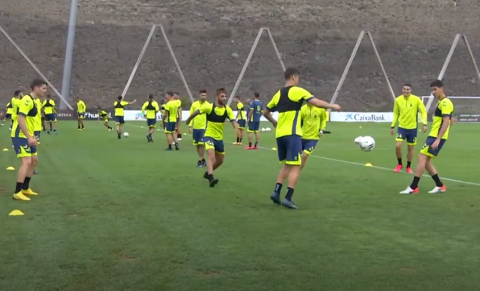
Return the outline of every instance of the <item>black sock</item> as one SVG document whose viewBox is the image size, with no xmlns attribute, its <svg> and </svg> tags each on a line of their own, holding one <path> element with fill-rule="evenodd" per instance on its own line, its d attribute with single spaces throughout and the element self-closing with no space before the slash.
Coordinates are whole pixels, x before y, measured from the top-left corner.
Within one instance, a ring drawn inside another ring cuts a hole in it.
<svg viewBox="0 0 480 291">
<path fill-rule="evenodd" d="M 31 178 L 32 177 L 25 177 L 25 179 L 22 185 L 22 190 L 27 190 L 29 189 L 29 185 Z"/>
<path fill-rule="evenodd" d="M 51 131 L 53 127 L 52 123 L 50 123 L 50 131 Z"/>
<path fill-rule="evenodd" d="M 255 147 L 257 147 L 258 143 L 259 142 L 255 142 Z"/>
<path fill-rule="evenodd" d="M 17 193 L 21 191 L 22 189 L 22 184 L 24 183 L 20 182 L 17 182 L 16 185 L 15 193 Z"/>
<path fill-rule="evenodd" d="M 214 179 L 213 174 L 207 174 L 207 178 L 210 182 L 211 181 Z"/>
<path fill-rule="evenodd" d="M 243 138 L 239 138 L 239 142 L 242 142 Z"/>
<path fill-rule="evenodd" d="M 78 129 L 82 128 L 80 127 L 82 126 L 78 125 Z"/>
<path fill-rule="evenodd" d="M 398 165 L 402 165 L 402 160 L 400 157 L 398 160 L 397 158 L 398 164 Z"/>
<path fill-rule="evenodd" d="M 420 180 L 420 177 L 415 176 L 413 180 L 411 185 L 410 186 L 411 189 L 415 189 L 418 188 L 418 184 Z"/>
<path fill-rule="evenodd" d="M 292 201 L 292 198 L 294 190 L 294 189 L 289 187 L 287 188 L 287 192 L 285 198 L 285 199 L 289 201 Z"/>
<path fill-rule="evenodd" d="M 240 142 L 240 138 L 238 136 L 236 141 L 237 143 Z"/>
<path fill-rule="evenodd" d="M 437 187 L 442 187 L 443 185 L 443 183 L 441 182 L 439 177 L 438 174 L 433 175 L 431 176 L 433 180 L 434 180 Z"/>
<path fill-rule="evenodd" d="M 182 138 L 182 134 L 178 134 L 178 138 Z"/>
<path fill-rule="evenodd" d="M 252 143 L 250 141 L 249 143 L 249 147 L 252 147 Z"/>
<path fill-rule="evenodd" d="M 175 143 L 175 144 L 176 149 L 177 148 L 179 147 L 178 142 Z"/>
<path fill-rule="evenodd" d="M 172 145 L 169 145 L 168 148 L 171 149 L 172 147 Z"/>
<path fill-rule="evenodd" d="M 121 133 L 119 132 L 117 132 L 118 139 L 121 139 Z"/>
<path fill-rule="evenodd" d="M 410 168 L 411 166 L 411 161 L 407 161 L 407 168 Z"/>
<path fill-rule="evenodd" d="M 202 157 L 201 162 L 205 162 L 205 159 L 203 158 Z"/>
<path fill-rule="evenodd" d="M 280 183 L 276 183 L 276 185 L 274 189 L 275 194 L 276 193 L 280 193 L 280 192 L 282 188 L 282 184 Z"/>
</svg>

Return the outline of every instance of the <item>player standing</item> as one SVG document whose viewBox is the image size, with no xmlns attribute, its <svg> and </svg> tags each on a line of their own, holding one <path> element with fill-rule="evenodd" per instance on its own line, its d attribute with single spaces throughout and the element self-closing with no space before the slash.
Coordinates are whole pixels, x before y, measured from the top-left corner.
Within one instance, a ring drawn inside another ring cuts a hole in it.
<svg viewBox="0 0 480 291">
<path fill-rule="evenodd" d="M 23 96 L 19 103 L 18 114 L 16 120 L 13 125 L 11 135 L 13 144 L 18 158 L 21 158 L 22 164 L 18 172 L 16 186 L 13 196 L 15 200 L 29 201 L 31 199 L 27 195 L 39 195 L 30 189 L 30 182 L 35 168 L 38 163 L 37 148 L 37 141 L 34 136 L 35 125 L 38 114 L 38 109 L 34 100 L 44 96 L 47 90 L 47 85 L 45 81 L 36 79 L 31 82 L 31 93 Z"/>
<path fill-rule="evenodd" d="M 178 110 L 179 106 L 179 102 L 176 100 L 174 98 L 173 92 L 167 92 L 165 96 L 168 102 L 162 107 L 165 109 L 165 118 L 166 122 L 165 127 L 165 131 L 167 139 L 168 146 L 166 150 L 168 151 L 172 151 L 172 145 L 175 145 L 175 149 L 179 151 L 179 147 L 176 132 L 178 119 L 177 118 Z"/>
<path fill-rule="evenodd" d="M 243 139 L 244 131 L 246 124 L 245 109 L 244 105 L 241 101 L 241 99 L 239 95 L 234 98 L 234 102 L 236 102 L 237 113 L 236 120 L 238 126 L 237 129 L 237 139 L 234 145 L 241 145 Z"/>
<path fill-rule="evenodd" d="M 37 115 L 35 119 L 34 133 L 34 137 L 35 137 L 37 141 L 37 145 L 41 144 L 40 143 L 40 137 L 42 129 L 42 110 L 43 104 L 39 96 L 37 96 L 34 100 L 35 103 L 37 107 Z"/>
<path fill-rule="evenodd" d="M 250 104 L 247 118 L 248 122 L 248 140 L 249 144 L 245 149 L 249 150 L 254 149 L 258 149 L 258 144 L 260 140 L 260 120 L 262 115 L 263 107 L 263 103 L 259 100 L 260 96 L 259 92 L 254 92 L 254 99 Z M 252 147 L 252 136 L 255 132 L 255 143 Z"/>
<path fill-rule="evenodd" d="M 279 204 L 291 209 L 297 209 L 292 199 L 297 181 L 301 170 L 302 158 L 302 128 L 298 116 L 302 106 L 303 100 L 316 107 L 329 108 L 336 110 L 340 110 L 340 106 L 336 104 L 331 104 L 313 97 L 311 93 L 304 89 L 296 86 L 298 85 L 300 74 L 298 70 L 293 68 L 288 68 L 284 73 L 285 81 L 285 86 L 276 93 L 268 104 L 264 111 L 264 115 L 276 128 L 276 134 L 278 154 L 279 161 L 285 163 L 278 175 L 274 191 L 270 198 L 274 203 Z M 285 198 L 282 203 L 280 200 L 280 194 L 284 181 L 288 176 L 288 186 Z M 278 122 L 273 118 L 271 112 L 279 111 Z"/>
<path fill-rule="evenodd" d="M 6 119 L 11 121 L 11 125 L 9 126 L 9 130 L 11 130 L 13 124 L 12 115 L 12 106 L 11 102 L 8 102 L 6 106 L 6 112 L 2 123 L 2 127 L 3 125 L 4 127 Z"/>
<path fill-rule="evenodd" d="M 203 140 L 205 132 L 207 121 L 205 114 L 199 114 L 191 120 L 189 124 L 188 123 L 189 129 L 189 133 L 191 133 L 193 138 L 193 145 L 195 145 L 197 149 L 198 157 L 197 167 L 201 167 L 206 166 L 206 162 L 204 157 L 205 153 L 205 145 Z M 190 110 L 190 116 L 196 111 L 201 109 L 201 107 L 209 105 L 209 103 L 207 100 L 207 90 L 202 90 L 198 93 L 200 93 L 200 99 L 192 103 Z"/>
<path fill-rule="evenodd" d="M 14 121 L 16 120 L 18 108 L 19 108 L 19 104 L 20 100 L 23 96 L 23 92 L 20 90 L 16 90 L 14 93 L 14 95 L 9 103 L 10 103 L 11 109 L 11 115 L 10 117 L 11 121 L 11 125 L 9 128 L 11 131 Z"/>
<path fill-rule="evenodd" d="M 173 93 L 174 98 L 178 103 L 177 117 L 177 121 L 175 133 L 177 137 L 177 140 L 182 140 L 182 135 L 181 124 L 183 111 L 182 108 L 182 103 L 180 99 L 178 91 Z"/>
<path fill-rule="evenodd" d="M 398 163 L 393 172 L 397 173 L 403 168 L 402 159 L 402 144 L 406 139 L 408 148 L 407 161 L 407 165 L 406 169 L 407 173 L 412 173 L 411 164 L 413 157 L 414 148 L 417 142 L 418 122 L 418 112 L 421 113 L 423 125 L 422 130 L 425 133 L 427 129 L 427 114 L 426 109 L 422 101 L 418 96 L 411 94 L 411 84 L 404 84 L 403 89 L 403 95 L 397 97 L 394 104 L 393 114 L 394 114 L 393 120 L 390 131 L 393 136 L 395 127 L 399 122 L 396 138 L 396 155 Z"/>
<path fill-rule="evenodd" d="M 431 82 L 430 86 L 433 94 L 438 100 L 434 114 L 432 127 L 428 137 L 419 154 L 414 178 L 410 186 L 399 194 L 416 194 L 419 192 L 418 183 L 425 169 L 431 176 L 434 181 L 436 186 L 430 191 L 428 193 L 432 194 L 445 192 L 447 189 L 440 179 L 438 175 L 437 171 L 432 162 L 432 158 L 436 157 L 444 145 L 448 138 L 451 120 L 454 109 L 453 103 L 445 95 L 443 87 L 443 82 L 439 80 Z"/>
<path fill-rule="evenodd" d="M 115 114 L 116 127 L 117 135 L 118 139 L 121 139 L 123 131 L 123 124 L 125 123 L 124 116 L 124 107 L 135 103 L 136 99 L 130 102 L 126 101 L 124 101 L 122 96 L 121 95 L 117 97 L 117 101 L 114 102 Z"/>
<path fill-rule="evenodd" d="M 84 130 L 84 123 L 85 113 L 87 108 L 85 104 L 80 98 L 81 97 L 77 97 L 77 116 L 78 130 Z"/>
<path fill-rule="evenodd" d="M 189 124 L 191 120 L 200 114 L 206 114 L 207 124 L 204 139 L 205 147 L 208 155 L 207 170 L 204 174 L 204 178 L 208 180 L 210 187 L 214 187 L 220 180 L 214 178 L 213 173 L 215 170 L 223 164 L 225 152 L 223 139 L 224 137 L 224 125 L 227 118 L 232 122 L 234 129 L 236 129 L 236 122 L 234 118 L 232 109 L 226 104 L 227 100 L 227 91 L 223 88 L 216 89 L 216 99 L 215 103 L 203 106 L 188 117 L 186 123 Z"/>
<path fill-rule="evenodd" d="M 153 94 L 149 94 L 149 100 L 145 102 L 143 106 L 142 107 L 142 112 L 143 116 L 147 119 L 147 124 L 149 131 L 148 135 L 146 136 L 148 142 L 153 142 L 153 138 L 152 136 L 155 131 L 156 117 L 158 110 L 159 112 L 159 107 L 158 103 L 154 100 L 153 99 Z"/>
<path fill-rule="evenodd" d="M 316 107 L 308 103 L 303 105 L 300 112 L 302 128 L 303 135 L 301 140 L 302 142 L 302 151 L 303 149 L 302 158 L 301 169 L 304 168 L 309 157 L 314 150 L 318 142 L 320 137 L 322 136 L 326 126 L 327 118 L 326 110 L 323 108 Z"/>
<path fill-rule="evenodd" d="M 57 134 L 56 128 L 57 124 L 56 113 L 55 115 L 56 110 L 56 106 L 55 101 L 51 99 L 51 95 L 49 93 L 46 100 L 43 103 L 43 107 L 45 115 L 45 119 L 48 124 L 49 122 L 49 126 L 50 130 L 47 130 L 47 134 L 50 134 L 50 132 L 53 129 L 54 134 Z"/>
</svg>

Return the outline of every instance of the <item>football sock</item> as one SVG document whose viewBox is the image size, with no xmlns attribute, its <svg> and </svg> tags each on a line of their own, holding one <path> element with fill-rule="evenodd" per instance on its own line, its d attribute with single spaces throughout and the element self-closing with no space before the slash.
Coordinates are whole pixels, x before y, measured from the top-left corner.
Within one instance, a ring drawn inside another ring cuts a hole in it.
<svg viewBox="0 0 480 291">
<path fill-rule="evenodd" d="M 16 185 L 15 193 L 17 193 L 21 191 L 22 189 L 22 184 L 24 183 L 20 182 L 17 182 Z"/>
<path fill-rule="evenodd" d="M 285 198 L 286 200 L 291 201 L 292 199 L 293 194 L 294 190 L 293 188 L 289 187 L 288 186 L 287 191 Z"/>
<path fill-rule="evenodd" d="M 400 158 L 401 159 L 397 159 L 398 163 L 398 165 L 402 165 L 402 159 Z"/>
<path fill-rule="evenodd" d="M 214 179 L 213 174 L 208 174 L 207 177 L 208 180 L 211 181 Z"/>
<path fill-rule="evenodd" d="M 170 145 L 167 147 L 170 149 L 172 149 L 172 146 Z"/>
<path fill-rule="evenodd" d="M 282 188 L 282 184 L 280 183 L 276 183 L 276 185 L 274 189 L 275 194 L 276 193 L 280 193 L 280 192 Z"/>
<path fill-rule="evenodd" d="M 249 143 L 249 147 L 252 147 L 252 143 L 250 141 Z"/>
<path fill-rule="evenodd" d="M 177 137 L 181 139 L 182 138 L 182 134 L 178 134 Z"/>
<path fill-rule="evenodd" d="M 255 147 L 257 147 L 258 143 L 259 142 L 255 142 Z"/>
<path fill-rule="evenodd" d="M 411 166 L 411 161 L 407 161 L 407 168 L 410 168 Z"/>
<path fill-rule="evenodd" d="M 416 189 L 418 186 L 419 180 L 420 182 L 420 177 L 415 176 L 413 180 L 411 185 L 410 186 L 411 189 Z"/>
<path fill-rule="evenodd" d="M 240 142 L 240 138 L 238 136 L 236 141 L 237 143 Z"/>
<path fill-rule="evenodd" d="M 25 177 L 25 179 L 22 186 L 22 190 L 27 190 L 29 189 L 29 185 L 31 178 L 32 177 Z"/>
<path fill-rule="evenodd" d="M 443 185 L 443 183 L 441 182 L 439 177 L 438 174 L 433 175 L 431 176 L 435 183 L 437 187 L 442 187 Z"/>
<path fill-rule="evenodd" d="M 242 142 L 243 138 L 239 138 L 239 142 Z"/>
</svg>

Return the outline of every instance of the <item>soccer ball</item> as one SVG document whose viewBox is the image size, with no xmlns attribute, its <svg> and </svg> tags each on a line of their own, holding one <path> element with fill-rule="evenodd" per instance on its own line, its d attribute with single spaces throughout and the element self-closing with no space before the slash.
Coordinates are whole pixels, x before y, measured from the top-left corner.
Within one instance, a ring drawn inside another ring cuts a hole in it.
<svg viewBox="0 0 480 291">
<path fill-rule="evenodd" d="M 266 130 L 267 132 L 271 131 L 271 128 L 267 127 Z"/>
<path fill-rule="evenodd" d="M 123 135 L 125 137 L 129 137 L 129 133 L 128 132 L 124 132 Z"/>
<path fill-rule="evenodd" d="M 265 128 L 261 128 L 261 131 L 264 132 L 267 130 Z"/>
<path fill-rule="evenodd" d="M 360 136 L 356 138 L 355 137 L 354 143 L 358 145 L 359 145 L 361 141 L 363 138 L 364 137 Z"/>
<path fill-rule="evenodd" d="M 375 145 L 375 141 L 372 137 L 368 136 L 366 136 L 360 139 L 362 140 L 359 141 L 359 145 L 362 150 L 366 152 L 372 151 L 374 149 Z"/>
</svg>

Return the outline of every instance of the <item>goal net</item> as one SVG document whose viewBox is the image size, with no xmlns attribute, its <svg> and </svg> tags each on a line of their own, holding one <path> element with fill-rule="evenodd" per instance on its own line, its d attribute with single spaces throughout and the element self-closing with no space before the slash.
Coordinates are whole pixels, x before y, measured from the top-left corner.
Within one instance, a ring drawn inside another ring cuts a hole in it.
<svg viewBox="0 0 480 291">
<path fill-rule="evenodd" d="M 457 122 L 480 122 L 480 96 L 448 96 L 448 98 L 452 100 L 454 107 L 454 111 L 453 115 L 457 120 Z M 428 120 L 431 121 L 436 107 L 437 102 L 432 95 L 428 96 L 422 96 L 422 102 L 427 106 L 429 102 L 431 105 L 428 111 Z"/>
</svg>

